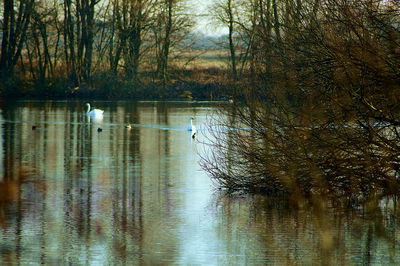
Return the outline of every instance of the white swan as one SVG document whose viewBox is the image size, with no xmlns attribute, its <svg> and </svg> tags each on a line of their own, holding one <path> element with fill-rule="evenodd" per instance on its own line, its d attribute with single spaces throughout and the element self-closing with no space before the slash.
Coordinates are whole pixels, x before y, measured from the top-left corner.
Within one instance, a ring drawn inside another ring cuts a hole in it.
<svg viewBox="0 0 400 266">
<path fill-rule="evenodd" d="M 190 120 L 190 124 L 187 129 L 189 131 L 191 131 L 191 136 L 193 139 L 196 138 L 197 133 L 197 129 L 196 128 L 194 124 L 193 126 L 193 119 L 195 118 L 191 117 Z"/>
<path fill-rule="evenodd" d="M 89 103 L 86 103 L 87 109 L 87 110 L 86 114 L 90 116 L 98 117 L 102 117 L 104 112 L 103 110 L 98 109 L 94 109 L 90 110 L 91 108 Z"/>
</svg>

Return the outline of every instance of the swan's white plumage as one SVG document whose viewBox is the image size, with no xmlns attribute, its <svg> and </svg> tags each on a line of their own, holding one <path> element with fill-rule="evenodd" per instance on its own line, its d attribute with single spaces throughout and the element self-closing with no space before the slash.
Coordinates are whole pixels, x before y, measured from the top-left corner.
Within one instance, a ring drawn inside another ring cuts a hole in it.
<svg viewBox="0 0 400 266">
<path fill-rule="evenodd" d="M 193 119 L 195 118 L 191 117 L 190 119 L 190 123 L 187 129 L 189 131 L 191 131 L 191 137 L 194 138 L 195 138 L 197 134 L 197 130 L 195 126 L 194 124 L 193 126 Z"/>
<path fill-rule="evenodd" d="M 87 110 L 86 114 L 90 116 L 96 117 L 100 117 L 103 116 L 104 111 L 99 109 L 94 109 L 90 110 L 91 108 L 89 103 L 86 103 L 87 109 Z"/>
</svg>

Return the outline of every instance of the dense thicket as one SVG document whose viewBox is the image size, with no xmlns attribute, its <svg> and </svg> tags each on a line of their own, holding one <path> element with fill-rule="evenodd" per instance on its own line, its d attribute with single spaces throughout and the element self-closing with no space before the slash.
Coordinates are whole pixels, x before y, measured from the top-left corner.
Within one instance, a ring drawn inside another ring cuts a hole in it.
<svg viewBox="0 0 400 266">
<path fill-rule="evenodd" d="M 218 118 L 211 120 L 210 154 L 202 160 L 203 168 L 224 187 L 234 190 L 262 191 L 270 193 L 310 196 L 331 196 L 357 202 L 369 199 L 398 194 L 400 182 L 400 8 L 398 1 L 356 0 L 256 0 L 244 2 L 230 0 L 220 2 L 220 21 L 229 23 L 230 18 L 234 18 L 232 33 L 236 38 L 236 58 L 247 67 L 248 72 L 236 72 L 241 83 L 234 96 L 235 104 L 222 106 Z"/>
</svg>

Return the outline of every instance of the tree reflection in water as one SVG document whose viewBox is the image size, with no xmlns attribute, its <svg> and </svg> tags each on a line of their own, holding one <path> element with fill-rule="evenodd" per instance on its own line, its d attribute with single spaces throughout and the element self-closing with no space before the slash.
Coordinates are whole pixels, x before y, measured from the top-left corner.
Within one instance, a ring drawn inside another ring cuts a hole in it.
<svg viewBox="0 0 400 266">
<path fill-rule="evenodd" d="M 395 199 L 389 199 L 370 209 L 345 209 L 331 206 L 327 201 L 311 204 L 300 202 L 294 203 L 287 199 L 281 198 L 272 198 L 259 195 L 255 196 L 226 194 L 222 192 L 216 199 L 215 205 L 219 211 L 216 215 L 220 221 L 219 236 L 224 238 L 228 244 L 238 238 L 244 238 L 246 243 L 244 247 L 248 264 L 258 264 L 262 261 L 268 264 L 293 265 L 297 264 L 342 265 L 366 265 L 373 263 L 384 265 L 399 263 L 399 208 Z M 263 257 L 255 256 L 259 252 L 263 252 Z M 235 260 L 223 262 L 235 264 Z"/>
<path fill-rule="evenodd" d="M 1 153 L 0 206 L 0 264 L 117 264 L 241 264 L 290 264 L 294 263 L 347 264 L 368 262 L 386 264 L 400 262 L 398 238 L 398 209 L 394 200 L 376 204 L 372 201 L 363 209 L 345 210 L 317 198 L 312 206 L 299 198 L 282 200 L 259 197 L 249 198 L 215 193 L 210 180 L 197 164 L 202 150 L 201 142 L 191 142 L 186 131 L 188 118 L 195 114 L 200 131 L 207 115 L 214 108 L 209 104 L 150 103 L 110 102 L 102 104 L 107 111 L 102 122 L 103 134 L 97 134 L 98 124 L 87 122 L 81 102 L 26 101 L 10 102 L 0 114 Z M 35 131 L 31 130 L 32 123 L 39 125 Z M 126 123 L 132 125 L 131 131 L 125 128 Z M 202 140 L 208 131 L 201 131 Z"/>
</svg>

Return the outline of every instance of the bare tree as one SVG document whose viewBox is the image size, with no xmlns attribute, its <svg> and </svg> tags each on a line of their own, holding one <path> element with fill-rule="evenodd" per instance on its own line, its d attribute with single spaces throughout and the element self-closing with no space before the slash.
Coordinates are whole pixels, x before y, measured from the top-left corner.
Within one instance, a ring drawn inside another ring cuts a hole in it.
<svg viewBox="0 0 400 266">
<path fill-rule="evenodd" d="M 266 2 L 264 11 L 271 7 L 274 14 L 269 20 L 260 21 L 257 38 L 266 40 L 263 45 L 272 50 L 262 61 L 269 62 L 270 77 L 266 85 L 262 69 L 257 69 L 259 79 L 234 99 L 239 103 L 221 108 L 220 119 L 212 122 L 211 154 L 203 159 L 203 166 L 222 186 L 234 190 L 238 189 L 295 196 L 329 197 L 351 203 L 362 202 L 391 195 L 398 195 L 400 188 L 400 163 L 399 148 L 400 103 L 398 95 L 400 52 L 399 10 L 397 1 L 376 1 L 369 0 L 357 1 L 335 0 L 322 1 L 314 0 L 302 1 L 288 0 L 278 10 L 277 1 Z M 253 52 L 260 58 L 264 55 L 261 47 Z M 269 35 L 271 29 L 275 33 Z"/>
<path fill-rule="evenodd" d="M 93 53 L 94 34 L 95 20 L 95 6 L 100 0 L 81 0 L 79 4 L 79 0 L 78 0 L 77 11 L 79 13 L 78 20 L 80 25 L 80 32 L 78 48 L 78 58 L 80 59 L 80 63 L 81 73 L 83 78 L 86 82 L 90 82 L 91 77 L 91 73 Z"/>
<path fill-rule="evenodd" d="M 72 81 L 73 82 L 79 82 L 78 78 L 79 78 L 77 71 L 75 40 L 75 25 L 73 16 L 72 11 L 73 13 L 72 6 L 72 0 L 64 0 L 64 22 L 63 33 L 64 49 L 66 69 L 67 74 Z"/>
<path fill-rule="evenodd" d="M 98 2 L 98 0 L 78 0 L 74 2 L 71 0 L 65 0 L 64 5 L 64 45 L 65 59 L 68 72 L 72 81 L 79 84 L 82 82 L 90 83 L 93 51 L 94 33 L 95 22 L 94 15 L 95 6 Z"/>
<path fill-rule="evenodd" d="M 54 14 L 55 8 L 47 6 L 45 1 L 37 4 L 35 9 L 32 12 L 32 20 L 29 34 L 26 43 L 26 49 L 31 67 L 31 74 L 34 79 L 38 81 L 41 86 L 45 86 L 46 81 L 50 80 L 52 74 L 54 76 L 54 65 L 51 53 L 51 48 L 50 44 L 54 33 L 57 34 L 52 26 L 54 19 Z M 54 48 L 52 49 L 55 51 L 58 49 Z M 35 78 L 36 74 L 38 75 L 37 79 Z"/>
<path fill-rule="evenodd" d="M 188 35 L 188 31 L 192 28 L 193 23 L 189 16 L 185 11 L 186 10 L 185 3 L 179 0 L 164 0 L 159 3 L 158 9 L 154 15 L 154 22 L 152 28 L 152 33 L 155 38 L 155 50 L 157 61 L 157 65 L 156 72 L 163 82 L 163 87 L 165 88 L 169 78 L 169 64 L 171 52 L 172 49 L 177 49 L 179 44 L 183 41 L 184 37 Z"/>
<path fill-rule="evenodd" d="M 124 52 L 124 66 L 126 75 L 134 81 L 138 81 L 138 71 L 140 63 L 140 59 L 142 54 L 142 48 L 144 36 L 147 34 L 150 26 L 150 20 L 151 16 L 154 11 L 156 2 L 152 0 L 136 0 L 132 1 L 122 1 L 122 8 L 115 10 L 117 22 L 118 35 L 120 39 L 117 54 L 121 52 L 121 48 Z"/>
<path fill-rule="evenodd" d="M 14 73 L 14 69 L 21 54 L 25 40 L 27 31 L 31 20 L 32 9 L 34 8 L 34 0 L 19 1 L 18 5 L 15 5 L 13 0 L 4 0 L 3 12 L 2 35 L 0 66 L 1 77 L 4 78 L 12 77 Z"/>
<path fill-rule="evenodd" d="M 236 45 L 234 41 L 234 36 L 237 35 L 235 24 L 235 21 L 237 21 L 235 10 L 236 6 L 234 7 L 233 0 L 224 0 L 215 3 L 213 7 L 213 15 L 222 25 L 227 26 L 229 31 L 228 34 L 228 41 L 230 60 L 232 74 L 233 80 L 237 80 L 238 77 L 237 72 L 237 62 Z"/>
</svg>

